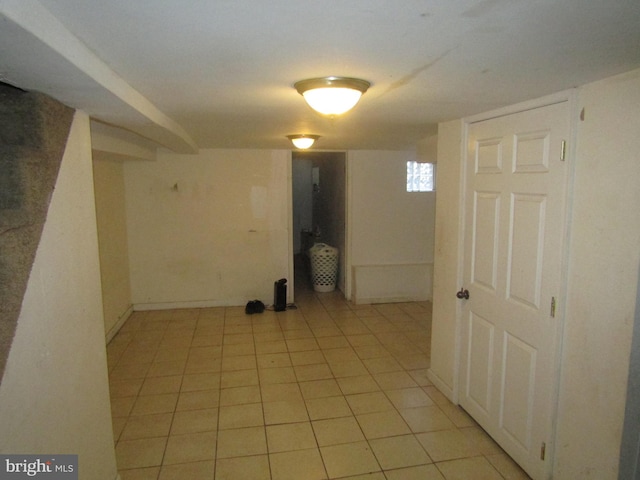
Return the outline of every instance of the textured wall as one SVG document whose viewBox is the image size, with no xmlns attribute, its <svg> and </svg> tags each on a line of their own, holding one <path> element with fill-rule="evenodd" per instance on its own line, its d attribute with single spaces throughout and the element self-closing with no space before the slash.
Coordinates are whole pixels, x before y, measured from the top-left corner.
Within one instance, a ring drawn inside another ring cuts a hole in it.
<svg viewBox="0 0 640 480">
<path fill-rule="evenodd" d="M 15 330 L 24 294 L 57 176 L 73 115 L 73 110 L 42 94 L 26 92 L 0 83 L 0 379 L 3 372 Z"/>
</svg>

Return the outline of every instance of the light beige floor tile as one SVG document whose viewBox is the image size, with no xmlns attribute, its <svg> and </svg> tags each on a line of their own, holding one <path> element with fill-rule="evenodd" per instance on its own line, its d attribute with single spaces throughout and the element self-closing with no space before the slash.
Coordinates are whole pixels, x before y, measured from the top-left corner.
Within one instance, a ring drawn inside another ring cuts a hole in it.
<svg viewBox="0 0 640 480">
<path fill-rule="evenodd" d="M 347 477 L 343 477 L 339 480 L 386 480 L 385 474 L 381 472 L 378 472 L 374 473 L 370 473 L 362 475 L 351 476 Z"/>
<path fill-rule="evenodd" d="M 303 398 L 310 399 L 328 397 L 342 395 L 342 393 L 336 380 L 332 378 L 330 379 L 316 380 L 299 383 L 300 388 Z"/>
<path fill-rule="evenodd" d="M 255 355 L 241 355 L 237 356 L 224 356 L 222 360 L 222 372 L 244 370 L 249 370 L 257 368 Z"/>
<path fill-rule="evenodd" d="M 111 377 L 115 379 L 121 380 L 126 379 L 144 379 L 151 365 L 152 364 L 141 364 L 123 365 L 117 364 L 111 372 Z"/>
<path fill-rule="evenodd" d="M 459 428 L 477 426 L 476 422 L 460 407 L 456 405 L 449 403 L 444 403 L 439 405 L 440 408 L 447 417 Z"/>
<path fill-rule="evenodd" d="M 367 442 L 359 442 L 321 447 L 322 456 L 329 478 L 339 478 L 349 476 L 359 475 L 381 471 L 380 467 Z"/>
<path fill-rule="evenodd" d="M 379 438 L 398 435 L 402 435 L 411 433 L 410 429 L 399 414 L 395 410 L 359 415 L 356 417 L 367 439 Z"/>
<path fill-rule="evenodd" d="M 432 384 L 428 377 L 428 369 L 418 369 L 416 370 L 411 370 L 407 372 L 416 382 L 419 386 L 423 387 L 428 386 L 432 386 Z"/>
<path fill-rule="evenodd" d="M 144 415 L 174 412 L 178 398 L 178 394 L 172 393 L 174 394 L 162 394 L 156 395 L 138 396 L 131 412 L 132 415 Z"/>
<path fill-rule="evenodd" d="M 309 416 L 311 420 L 317 420 L 342 417 L 352 415 L 352 412 L 346 400 L 343 396 L 338 396 L 334 397 L 329 397 L 317 398 L 305 400 Z"/>
<path fill-rule="evenodd" d="M 503 478 L 493 466 L 483 456 L 466 458 L 437 463 L 437 467 L 442 473 L 446 480 L 503 480 Z"/>
<path fill-rule="evenodd" d="M 390 354 L 383 345 L 372 345 L 358 346 L 354 348 L 358 356 L 362 360 L 371 359 L 384 357 L 388 357 Z"/>
<path fill-rule="evenodd" d="M 145 415 L 133 416 L 129 417 L 120 437 L 123 440 L 127 440 L 143 438 L 161 437 L 169 435 L 173 414 L 167 413 L 165 414 Z"/>
<path fill-rule="evenodd" d="M 420 466 L 384 471 L 387 479 L 388 480 L 446 480 L 442 475 L 435 465 L 422 465 Z"/>
<path fill-rule="evenodd" d="M 192 374 L 184 375 L 182 383 L 181 390 L 183 392 L 206 390 L 218 390 L 220 387 L 220 383 L 221 375 L 218 373 L 203 373 L 199 374 Z"/>
<path fill-rule="evenodd" d="M 346 399 L 354 414 L 358 415 L 362 414 L 393 410 L 394 408 L 392 404 L 384 393 L 380 391 L 375 392 L 363 393 L 351 395 L 347 395 Z"/>
<path fill-rule="evenodd" d="M 417 387 L 417 383 L 404 371 L 397 372 L 391 372 L 374 374 L 373 377 L 383 390 L 390 390 L 395 389 Z"/>
<path fill-rule="evenodd" d="M 337 381 L 343 393 L 346 395 L 379 391 L 380 387 L 371 375 L 364 375 L 352 377 L 338 378 Z"/>
<path fill-rule="evenodd" d="M 273 453 L 269 455 L 272 476 L 272 480 L 323 480 L 328 478 L 318 449 L 310 449 L 287 452 Z"/>
<path fill-rule="evenodd" d="M 357 421 L 353 416 L 314 421 L 312 423 L 314 432 L 319 446 L 324 446 L 348 443 L 352 443 L 365 440 L 364 436 Z"/>
<path fill-rule="evenodd" d="M 269 353 L 267 354 L 263 354 L 257 355 L 257 360 L 258 368 L 262 369 L 273 368 L 287 367 L 292 365 L 290 357 L 288 353 Z"/>
<path fill-rule="evenodd" d="M 109 383 L 110 393 L 110 398 L 125 397 L 133 397 L 137 396 L 142 386 L 144 379 L 126 379 L 120 380 L 110 379 Z"/>
<path fill-rule="evenodd" d="M 304 422 L 309 421 L 308 415 L 304 401 L 300 400 L 280 400 L 282 401 L 268 402 L 263 403 L 265 423 L 267 425 Z"/>
<path fill-rule="evenodd" d="M 212 460 L 174 465 L 166 465 L 162 467 L 159 478 L 158 480 L 183 480 L 187 479 L 192 480 L 210 480 L 213 478 L 215 466 L 215 461 Z"/>
<path fill-rule="evenodd" d="M 120 441 L 116 447 L 116 455 L 118 467 L 123 470 L 157 466 L 161 465 L 167 441 L 167 437 L 157 437 L 155 438 L 150 438 Z"/>
<path fill-rule="evenodd" d="M 272 333 L 268 336 L 262 335 L 255 335 L 256 339 L 255 350 L 258 355 L 266 354 L 279 353 L 284 353 L 288 351 L 286 343 L 283 338 L 282 340 L 273 338 Z"/>
<path fill-rule="evenodd" d="M 188 347 L 177 348 L 164 346 L 158 350 L 154 360 L 156 362 L 178 361 L 185 360 L 188 358 L 190 350 Z"/>
<path fill-rule="evenodd" d="M 239 344 L 228 344 L 223 347 L 222 351 L 223 357 L 236 356 L 254 355 L 256 353 L 255 349 L 255 345 L 252 343 L 241 343 Z"/>
<path fill-rule="evenodd" d="M 156 362 L 152 363 L 147 373 L 147 378 L 151 377 L 155 377 L 177 375 L 181 375 L 185 372 L 186 360 L 175 360 L 177 361 Z"/>
<path fill-rule="evenodd" d="M 329 364 L 344 362 L 358 361 L 360 360 L 356 353 L 354 349 L 349 345 L 348 347 L 340 348 L 336 348 L 322 351 Z"/>
<path fill-rule="evenodd" d="M 462 432 L 468 443 L 474 445 L 480 453 L 486 456 L 489 455 L 493 455 L 503 453 L 503 451 L 491 437 L 483 430 L 479 427 L 476 426 L 472 427 L 458 428 Z"/>
<path fill-rule="evenodd" d="M 163 465 L 181 464 L 186 463 L 204 461 L 215 461 L 217 437 L 217 432 L 202 432 L 169 436 L 163 461 Z"/>
<path fill-rule="evenodd" d="M 446 397 L 446 396 L 439 391 L 435 386 L 424 386 L 423 389 L 437 405 L 441 406 L 446 405 L 454 405 Z"/>
<path fill-rule="evenodd" d="M 226 406 L 248 404 L 257 403 L 261 402 L 260 386 L 256 385 L 237 387 L 222 389 L 220 392 L 220 406 Z"/>
<path fill-rule="evenodd" d="M 144 383 L 138 395 L 150 395 L 172 393 L 176 393 L 180 391 L 183 375 L 175 375 L 173 376 L 153 377 L 145 379 Z"/>
<path fill-rule="evenodd" d="M 240 429 L 222 430 L 218 432 L 217 451 L 217 458 L 226 458 L 253 455 L 267 454 L 267 447 L 265 429 L 264 427 L 250 427 Z"/>
<path fill-rule="evenodd" d="M 195 410 L 176 412 L 173 417 L 173 421 L 171 424 L 171 435 L 202 432 L 213 431 L 217 431 L 218 413 L 218 408 L 213 408 L 211 409 L 207 409 Z"/>
<path fill-rule="evenodd" d="M 258 372 L 257 369 L 251 369 L 249 370 L 231 371 L 223 372 L 221 375 L 221 382 L 220 384 L 221 388 L 227 388 L 243 386 L 255 385 L 259 384 Z"/>
<path fill-rule="evenodd" d="M 423 465 L 432 463 L 430 458 L 420 444 L 413 435 L 398 436 L 376 439 L 369 441 L 375 455 L 383 470 L 387 470 L 413 466 Z"/>
<path fill-rule="evenodd" d="M 379 345 L 379 342 L 376 337 L 372 334 L 362 334 L 360 335 L 347 335 L 347 339 L 352 346 L 355 347 L 360 346 L 364 346 Z"/>
<path fill-rule="evenodd" d="M 120 438 L 121 434 L 124 429 L 128 419 L 128 417 L 112 417 L 112 426 L 113 430 L 114 440 L 116 443 Z"/>
<path fill-rule="evenodd" d="M 266 431 L 268 448 L 271 453 L 299 450 L 312 449 L 317 447 L 315 436 L 310 422 L 303 422 L 287 424 L 267 426 Z"/>
<path fill-rule="evenodd" d="M 219 406 L 219 390 L 203 390 L 199 391 L 193 391 L 180 393 L 175 411 L 181 411 L 205 409 L 215 408 Z"/>
<path fill-rule="evenodd" d="M 298 383 L 279 383 L 277 384 L 272 384 L 262 385 L 261 388 L 262 401 L 267 402 L 285 400 L 302 400 L 302 396 L 299 385 Z"/>
<path fill-rule="evenodd" d="M 309 381 L 333 378 L 333 374 L 329 367 L 330 366 L 325 363 L 321 364 L 305 365 L 294 367 L 294 371 L 298 382 L 305 382 Z"/>
<path fill-rule="evenodd" d="M 202 359 L 196 358 L 194 359 L 188 359 L 185 366 L 184 370 L 185 374 L 208 373 L 219 373 L 221 370 L 221 358 L 209 359 Z"/>
<path fill-rule="evenodd" d="M 315 338 L 311 335 L 313 335 L 310 331 L 308 332 L 311 336 L 308 338 L 293 338 L 285 332 L 286 341 L 289 352 L 300 352 L 305 351 L 318 350 L 319 346 Z"/>
<path fill-rule="evenodd" d="M 160 472 L 160 467 L 150 467 L 148 468 L 135 469 L 127 470 L 119 470 L 120 480 L 157 480 Z"/>
<path fill-rule="evenodd" d="M 111 398 L 111 413 L 113 418 L 125 417 L 129 416 L 137 399 L 137 396 L 132 396 L 130 397 L 121 397 Z"/>
<path fill-rule="evenodd" d="M 371 374 L 377 374 L 382 373 L 403 371 L 403 367 L 391 356 L 372 358 L 362 360 Z"/>
<path fill-rule="evenodd" d="M 196 330 L 192 341 L 191 346 L 196 348 L 201 347 L 218 346 L 222 346 L 222 335 L 216 334 L 206 334 L 204 329 L 200 331 Z"/>
<path fill-rule="evenodd" d="M 264 425 L 264 421 L 262 404 L 258 403 L 253 404 L 226 406 L 221 406 L 219 410 L 219 429 L 221 430 Z"/>
<path fill-rule="evenodd" d="M 447 430 L 417 434 L 416 437 L 420 442 L 434 462 L 438 462 L 474 456 L 481 454 L 476 446 L 469 444 L 464 435 L 457 429 Z"/>
<path fill-rule="evenodd" d="M 223 346 L 227 345 L 248 344 L 253 344 L 253 337 L 252 333 L 226 333 L 229 331 L 246 331 L 252 329 L 245 327 L 229 327 L 225 326 L 225 331 L 223 341 Z"/>
<path fill-rule="evenodd" d="M 498 472 L 503 476 L 505 480 L 530 480 L 530 478 L 509 456 L 504 453 L 498 453 L 500 454 L 488 455 L 486 457 L 487 459 Z"/>
<path fill-rule="evenodd" d="M 418 433 L 453 429 L 455 426 L 439 407 L 434 405 L 432 406 L 405 409 L 401 409 L 400 413 L 411 429 L 413 433 Z"/>
<path fill-rule="evenodd" d="M 269 463 L 267 455 L 258 455 L 256 456 L 247 456 L 232 458 L 221 458 L 217 460 L 216 465 L 215 480 L 239 480 L 243 479 L 252 480 L 271 480 L 271 476 L 269 467 Z"/>
<path fill-rule="evenodd" d="M 399 409 L 431 406 L 435 405 L 428 395 L 419 387 L 415 387 L 413 388 L 408 388 L 393 390 L 386 390 L 385 392 L 395 407 Z"/>
<path fill-rule="evenodd" d="M 292 352 L 290 354 L 291 364 L 295 366 L 309 365 L 322 363 L 326 363 L 325 357 L 320 350 L 308 350 L 310 351 Z"/>
<path fill-rule="evenodd" d="M 317 338 L 317 342 L 322 350 L 326 354 L 328 350 L 332 349 L 339 348 L 349 347 L 350 345 L 345 337 L 340 334 L 335 336 L 322 336 Z"/>
<path fill-rule="evenodd" d="M 262 369 L 259 371 L 260 383 L 262 385 L 272 384 L 287 383 L 291 383 L 296 382 L 296 378 L 293 367 L 279 367 L 277 368 Z"/>
<path fill-rule="evenodd" d="M 358 360 L 349 361 L 341 362 L 334 362 L 330 364 L 330 368 L 333 374 L 337 378 L 352 377 L 365 375 L 369 373 L 362 361 L 358 359 Z"/>
</svg>

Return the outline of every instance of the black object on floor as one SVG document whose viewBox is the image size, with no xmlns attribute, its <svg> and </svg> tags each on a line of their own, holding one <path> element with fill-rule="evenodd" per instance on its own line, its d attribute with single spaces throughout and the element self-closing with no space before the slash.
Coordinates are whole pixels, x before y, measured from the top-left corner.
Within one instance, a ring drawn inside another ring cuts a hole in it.
<svg viewBox="0 0 640 480">
<path fill-rule="evenodd" d="M 254 300 L 248 302 L 245 307 L 245 314 L 263 313 L 265 309 L 265 307 L 264 303 L 258 300 Z"/>
<path fill-rule="evenodd" d="M 277 312 L 286 310 L 287 306 L 286 304 L 287 290 L 287 280 L 284 278 L 274 282 L 274 310 Z"/>
</svg>

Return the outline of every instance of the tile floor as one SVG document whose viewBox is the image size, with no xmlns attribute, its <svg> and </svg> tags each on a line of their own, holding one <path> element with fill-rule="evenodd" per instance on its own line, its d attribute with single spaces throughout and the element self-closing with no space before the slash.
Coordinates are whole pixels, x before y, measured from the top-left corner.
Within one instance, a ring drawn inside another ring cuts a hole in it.
<svg viewBox="0 0 640 480">
<path fill-rule="evenodd" d="M 338 292 L 318 294 L 296 290 L 298 308 L 245 316 L 243 307 L 135 312 L 108 346 L 113 421 L 117 458 L 122 480 L 245 480 L 319 480 L 323 479 L 380 480 L 491 480 L 528 478 L 463 411 L 449 402 L 428 380 L 431 306 L 428 302 L 353 306 Z"/>
</svg>

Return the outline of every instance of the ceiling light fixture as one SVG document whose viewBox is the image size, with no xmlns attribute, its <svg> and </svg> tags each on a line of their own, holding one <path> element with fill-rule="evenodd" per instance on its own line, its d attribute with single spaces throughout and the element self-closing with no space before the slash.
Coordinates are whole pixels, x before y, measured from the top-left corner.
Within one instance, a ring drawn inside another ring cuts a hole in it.
<svg viewBox="0 0 640 480">
<path fill-rule="evenodd" d="M 311 147 L 317 139 L 321 138 L 319 135 L 301 134 L 296 134 L 294 135 L 287 135 L 287 137 L 293 144 L 296 148 L 301 149 L 307 149 Z"/>
<path fill-rule="evenodd" d="M 348 111 L 357 104 L 362 94 L 364 94 L 370 86 L 370 82 L 363 80 L 354 78 L 330 76 L 330 77 L 308 79 L 299 81 L 294 84 L 294 88 L 302 95 L 311 108 L 324 115 L 339 115 Z"/>
</svg>

